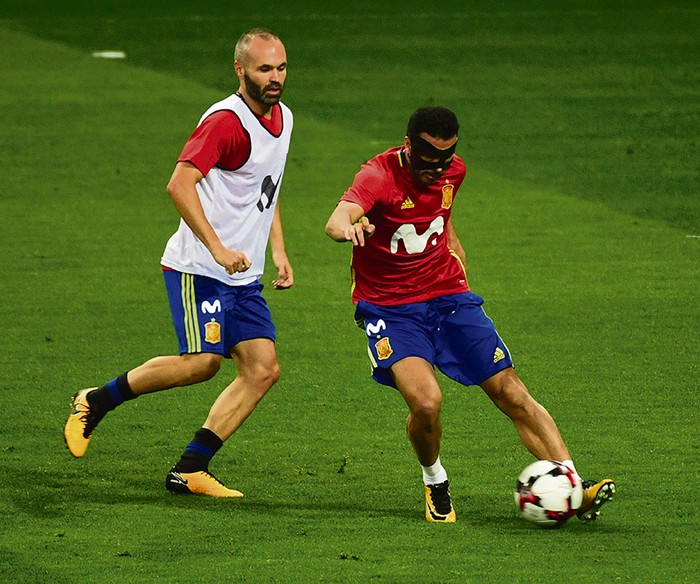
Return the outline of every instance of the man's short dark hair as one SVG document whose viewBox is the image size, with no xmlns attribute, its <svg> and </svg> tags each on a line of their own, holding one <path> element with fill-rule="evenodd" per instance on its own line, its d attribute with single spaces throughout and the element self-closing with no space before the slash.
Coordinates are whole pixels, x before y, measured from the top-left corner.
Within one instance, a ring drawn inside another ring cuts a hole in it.
<svg viewBox="0 0 700 584">
<path fill-rule="evenodd" d="M 410 139 L 418 137 L 424 132 L 432 137 L 447 140 L 459 134 L 458 133 L 459 127 L 456 115 L 450 110 L 444 107 L 437 106 L 435 107 L 424 107 L 420 108 L 413 113 L 408 122 L 407 135 Z"/>
<path fill-rule="evenodd" d="M 241 35 L 234 49 L 234 59 L 240 62 L 244 63 L 247 58 L 249 49 L 253 39 L 259 37 L 267 41 L 276 40 L 280 40 L 276 34 L 267 29 L 258 27 L 249 30 Z"/>
</svg>

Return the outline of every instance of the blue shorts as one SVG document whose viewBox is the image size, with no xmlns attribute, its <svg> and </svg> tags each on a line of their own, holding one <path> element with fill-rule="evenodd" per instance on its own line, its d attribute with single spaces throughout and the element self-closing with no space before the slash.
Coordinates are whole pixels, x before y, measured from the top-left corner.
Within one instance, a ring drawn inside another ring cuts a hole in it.
<svg viewBox="0 0 700 584">
<path fill-rule="evenodd" d="M 179 272 L 174 270 L 163 270 L 164 277 L 174 324 L 177 334 L 180 354 L 195 353 L 215 353 L 230 358 L 233 347 L 242 341 L 257 338 L 268 338 L 275 342 L 276 332 L 268 305 L 261 293 L 263 286 L 259 281 L 243 286 L 230 286 L 211 278 Z"/>
<path fill-rule="evenodd" d="M 440 297 L 429 301 L 396 306 L 381 306 L 362 301 L 358 302 L 354 316 L 359 327 L 364 329 L 368 338 L 368 351 L 372 367 L 372 377 L 381 384 L 396 387 L 389 368 L 399 360 L 411 356 L 423 358 L 452 379 L 464 385 L 478 385 L 500 371 L 512 366 L 512 359 L 505 344 L 497 333 L 494 324 L 482 308 L 483 298 L 472 292 Z"/>
</svg>

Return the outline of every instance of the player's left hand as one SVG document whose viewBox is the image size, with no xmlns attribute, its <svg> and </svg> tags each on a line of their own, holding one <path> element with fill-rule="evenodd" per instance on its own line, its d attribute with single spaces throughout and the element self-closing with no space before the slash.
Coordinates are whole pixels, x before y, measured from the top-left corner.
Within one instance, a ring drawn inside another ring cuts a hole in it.
<svg viewBox="0 0 700 584">
<path fill-rule="evenodd" d="M 284 261 L 277 265 L 278 271 L 278 278 L 272 282 L 275 289 L 286 289 L 291 288 L 294 282 L 293 271 L 288 261 Z"/>
</svg>

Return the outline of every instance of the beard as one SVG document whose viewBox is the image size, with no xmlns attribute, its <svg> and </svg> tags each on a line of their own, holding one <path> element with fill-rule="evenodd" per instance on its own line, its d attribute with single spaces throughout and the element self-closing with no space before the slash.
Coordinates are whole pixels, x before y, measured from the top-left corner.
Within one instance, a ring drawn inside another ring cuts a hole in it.
<svg viewBox="0 0 700 584">
<path fill-rule="evenodd" d="M 425 163 L 418 159 L 418 164 L 414 163 L 413 153 L 410 155 L 406 154 L 410 164 L 411 170 L 415 178 L 423 185 L 431 185 L 438 181 L 442 176 L 449 165 L 448 163 L 445 167 L 439 171 L 433 168 L 426 168 Z"/>
<path fill-rule="evenodd" d="M 254 82 L 248 75 L 244 74 L 244 81 L 247 93 L 255 101 L 266 106 L 272 106 L 279 103 L 283 89 L 283 85 L 277 82 L 272 82 L 264 86 L 262 86 Z M 271 90 L 279 90 L 279 93 L 271 95 L 267 93 Z"/>
<path fill-rule="evenodd" d="M 414 171 L 415 176 L 417 177 L 418 181 L 425 185 L 431 185 L 438 181 L 445 172 L 427 171 Z"/>
</svg>

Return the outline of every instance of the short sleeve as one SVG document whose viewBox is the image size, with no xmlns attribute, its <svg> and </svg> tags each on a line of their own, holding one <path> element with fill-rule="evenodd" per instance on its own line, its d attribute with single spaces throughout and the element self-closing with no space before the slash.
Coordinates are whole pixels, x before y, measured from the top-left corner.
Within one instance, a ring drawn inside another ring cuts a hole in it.
<svg viewBox="0 0 700 584">
<path fill-rule="evenodd" d="M 374 164 L 368 163 L 362 167 L 356 175 L 350 188 L 341 196 L 341 201 L 351 202 L 360 205 L 366 214 L 386 194 L 387 188 L 387 177 L 385 172 L 381 168 Z"/>
<path fill-rule="evenodd" d="M 177 162 L 191 162 L 204 176 L 215 166 L 228 170 L 234 170 L 241 167 L 249 158 L 251 149 L 250 136 L 243 127 L 238 117 L 233 111 L 223 110 L 214 113 L 207 117 L 195 130 L 186 143 Z"/>
</svg>

